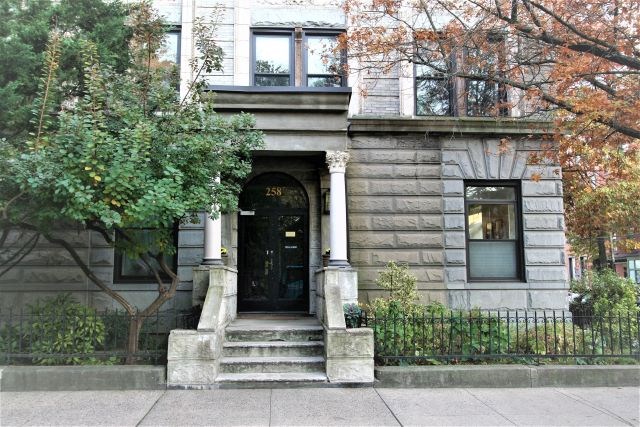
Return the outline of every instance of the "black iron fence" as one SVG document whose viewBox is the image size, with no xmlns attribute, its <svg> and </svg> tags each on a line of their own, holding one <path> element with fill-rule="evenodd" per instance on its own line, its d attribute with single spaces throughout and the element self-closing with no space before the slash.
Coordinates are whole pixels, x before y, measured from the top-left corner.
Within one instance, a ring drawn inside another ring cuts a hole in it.
<svg viewBox="0 0 640 427">
<path fill-rule="evenodd" d="M 119 310 L 97 312 L 90 309 L 72 313 L 34 313 L 29 310 L 11 310 L 0 312 L 0 364 L 29 365 L 122 364 L 126 363 L 147 364 L 166 364 L 168 334 L 173 329 L 196 329 L 199 314 L 192 311 L 168 310 L 144 317 L 137 342 L 137 346 L 133 347 L 129 340 L 129 332 L 132 318 L 128 313 Z"/>
<path fill-rule="evenodd" d="M 473 310 L 469 312 L 448 311 L 415 313 L 407 315 L 389 315 L 382 317 L 363 314 L 362 325 L 373 328 L 376 363 L 383 365 L 452 363 L 489 361 L 512 363 L 636 363 L 640 362 L 640 316 L 637 312 L 613 313 L 603 316 L 573 314 L 567 311 L 546 311 L 538 312 L 516 311 L 489 311 Z"/>
</svg>

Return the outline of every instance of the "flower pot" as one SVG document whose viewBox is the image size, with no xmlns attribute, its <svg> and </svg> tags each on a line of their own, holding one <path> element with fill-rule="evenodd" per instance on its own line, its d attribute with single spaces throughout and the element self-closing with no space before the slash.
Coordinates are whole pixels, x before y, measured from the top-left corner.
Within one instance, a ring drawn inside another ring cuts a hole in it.
<svg viewBox="0 0 640 427">
<path fill-rule="evenodd" d="M 322 266 L 324 267 L 328 267 L 330 259 L 330 255 L 328 254 L 323 254 L 322 257 Z"/>
</svg>

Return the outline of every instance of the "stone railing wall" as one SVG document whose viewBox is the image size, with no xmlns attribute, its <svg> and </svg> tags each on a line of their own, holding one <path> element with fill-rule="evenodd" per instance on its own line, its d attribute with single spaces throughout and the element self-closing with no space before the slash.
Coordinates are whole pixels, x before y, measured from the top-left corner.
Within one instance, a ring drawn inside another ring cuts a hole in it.
<svg viewBox="0 0 640 427">
<path fill-rule="evenodd" d="M 210 266 L 208 274 L 203 274 L 200 268 L 194 276 L 194 280 L 209 280 L 208 288 L 197 330 L 172 330 L 169 338 L 167 372 L 167 386 L 173 388 L 205 388 L 214 383 L 218 373 L 225 335 L 225 328 L 236 317 L 237 309 L 237 270 L 223 266 Z M 200 290 L 203 286 L 199 283 L 196 287 Z"/>
<path fill-rule="evenodd" d="M 369 328 L 347 329 L 343 311 L 343 304 L 357 302 L 357 274 L 355 270 L 348 268 L 338 268 L 330 267 L 321 269 L 316 272 L 318 286 L 317 293 L 318 301 L 317 305 L 318 309 L 317 315 L 324 327 L 324 336 L 326 367 L 326 373 L 330 383 L 350 383 L 369 384 L 374 382 L 374 366 L 373 331 Z"/>
</svg>

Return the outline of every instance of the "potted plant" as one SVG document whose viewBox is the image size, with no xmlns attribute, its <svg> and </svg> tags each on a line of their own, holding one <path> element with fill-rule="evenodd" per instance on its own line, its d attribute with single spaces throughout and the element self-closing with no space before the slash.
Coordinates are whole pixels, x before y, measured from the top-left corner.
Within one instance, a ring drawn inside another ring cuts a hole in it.
<svg viewBox="0 0 640 427">
<path fill-rule="evenodd" d="M 228 252 L 227 248 L 223 247 L 221 247 L 221 258 L 224 265 L 228 265 Z"/>
<path fill-rule="evenodd" d="M 324 267 L 328 267 L 330 258 L 330 248 L 327 248 L 322 255 L 322 266 Z"/>
</svg>

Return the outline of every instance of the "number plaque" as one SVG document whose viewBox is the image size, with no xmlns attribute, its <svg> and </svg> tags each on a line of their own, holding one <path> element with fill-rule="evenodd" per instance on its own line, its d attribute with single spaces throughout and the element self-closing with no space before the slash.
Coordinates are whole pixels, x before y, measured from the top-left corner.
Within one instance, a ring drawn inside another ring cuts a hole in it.
<svg viewBox="0 0 640 427">
<path fill-rule="evenodd" d="M 265 195 L 268 197 L 281 197 L 283 194 L 283 187 L 277 186 L 272 187 L 268 186 L 267 188 L 266 186 L 266 191 Z"/>
</svg>

